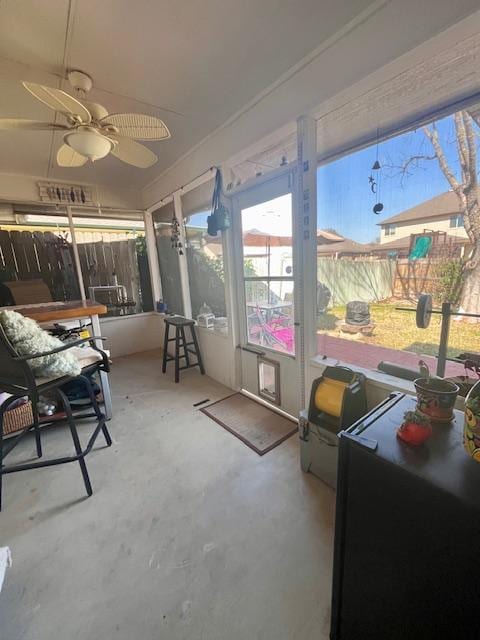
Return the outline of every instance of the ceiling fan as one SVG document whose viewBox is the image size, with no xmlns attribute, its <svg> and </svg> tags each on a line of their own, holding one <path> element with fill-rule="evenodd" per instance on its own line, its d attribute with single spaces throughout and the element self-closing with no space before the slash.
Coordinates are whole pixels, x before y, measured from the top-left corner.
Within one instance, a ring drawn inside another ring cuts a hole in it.
<svg viewBox="0 0 480 640">
<path fill-rule="evenodd" d="M 134 140 L 161 140 L 170 138 L 170 133 L 165 123 L 156 117 L 145 114 L 131 113 L 110 114 L 102 105 L 84 100 L 86 95 L 93 85 L 92 79 L 86 73 L 74 70 L 68 73 L 68 79 L 80 100 L 70 95 L 62 90 L 24 81 L 23 86 L 37 99 L 64 117 L 68 124 L 48 123 L 26 119 L 14 119 L 6 118 L 0 119 L 0 129 L 46 130 L 64 132 L 63 142 L 56 155 L 57 164 L 62 167 L 81 167 L 89 160 L 94 161 L 104 157 L 110 153 L 125 163 L 141 168 L 147 168 L 155 164 L 158 158 L 150 149 Z"/>
</svg>

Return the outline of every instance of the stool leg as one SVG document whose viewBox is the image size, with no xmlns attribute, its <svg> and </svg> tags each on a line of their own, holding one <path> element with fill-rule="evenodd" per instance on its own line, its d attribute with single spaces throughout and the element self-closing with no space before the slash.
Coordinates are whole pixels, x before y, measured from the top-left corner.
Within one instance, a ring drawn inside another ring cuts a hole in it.
<svg viewBox="0 0 480 640">
<path fill-rule="evenodd" d="M 194 325 L 192 324 L 190 328 L 191 330 L 192 340 L 193 340 L 196 353 L 199 367 L 202 375 L 204 375 L 205 371 L 201 354 L 196 335 L 196 333 Z"/>
<path fill-rule="evenodd" d="M 165 323 L 164 344 L 163 351 L 163 355 L 162 372 L 164 373 L 166 372 L 167 360 L 168 341 L 169 337 L 169 329 L 170 327 L 169 323 Z"/>
<path fill-rule="evenodd" d="M 183 346 L 184 354 L 185 356 L 186 366 L 190 366 L 190 360 L 188 348 L 186 345 L 187 343 L 185 331 L 185 327 L 181 327 L 181 331 Z"/>
<path fill-rule="evenodd" d="M 175 383 L 179 383 L 179 362 L 180 356 L 179 352 L 180 344 L 180 327 L 176 326 L 175 337 Z"/>
</svg>

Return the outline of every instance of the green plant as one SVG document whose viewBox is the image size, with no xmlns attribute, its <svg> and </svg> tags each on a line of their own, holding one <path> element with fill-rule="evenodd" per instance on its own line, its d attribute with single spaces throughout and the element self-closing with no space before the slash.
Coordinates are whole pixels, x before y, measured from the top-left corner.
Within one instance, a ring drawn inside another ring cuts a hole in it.
<svg viewBox="0 0 480 640">
<path fill-rule="evenodd" d="M 136 251 L 138 255 L 146 255 L 147 251 L 146 243 L 146 239 L 145 235 L 137 235 L 135 239 L 135 245 Z"/>
<path fill-rule="evenodd" d="M 448 302 L 458 305 L 462 291 L 463 282 L 462 278 L 464 270 L 464 262 L 460 259 L 450 259 L 438 265 L 436 271 L 436 275 L 438 280 L 435 289 L 434 296 L 437 303 Z"/>
<path fill-rule="evenodd" d="M 404 417 L 403 424 L 411 424 L 413 423 L 423 427 L 430 427 L 430 419 L 426 416 L 421 413 L 417 410 L 413 410 L 411 411 L 405 411 Z"/>
</svg>

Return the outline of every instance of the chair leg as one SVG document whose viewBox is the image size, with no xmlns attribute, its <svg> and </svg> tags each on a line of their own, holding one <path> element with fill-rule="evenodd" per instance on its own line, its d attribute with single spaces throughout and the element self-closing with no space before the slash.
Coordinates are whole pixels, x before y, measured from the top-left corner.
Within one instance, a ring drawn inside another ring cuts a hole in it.
<svg viewBox="0 0 480 640">
<path fill-rule="evenodd" d="M 105 423 L 105 415 L 101 411 L 96 398 L 93 388 L 89 379 L 87 376 L 82 375 L 78 376 L 84 381 L 93 408 L 97 418 L 98 422 L 103 421 L 102 431 L 106 442 L 107 446 L 111 446 L 112 442 L 109 432 Z"/>
<path fill-rule="evenodd" d="M 167 323 L 165 323 L 164 344 L 163 349 L 163 353 L 162 372 L 164 373 L 166 372 L 167 362 L 167 353 L 168 347 L 169 331 L 170 325 Z"/>
<path fill-rule="evenodd" d="M 191 330 L 192 339 L 194 343 L 194 347 L 196 352 L 198 363 L 198 365 L 200 369 L 201 374 L 204 375 L 205 371 L 201 354 L 197 339 L 195 328 L 193 324 L 192 324 L 190 328 Z"/>
<path fill-rule="evenodd" d="M 34 420 L 33 424 L 33 428 L 35 435 L 36 447 L 37 457 L 41 458 L 43 454 L 42 450 L 40 429 L 39 422 L 38 402 L 38 398 L 32 398 L 31 403 L 32 407 L 33 419 Z"/>
<path fill-rule="evenodd" d="M 93 492 L 84 458 L 82 454 L 82 450 L 75 422 L 69 401 L 65 394 L 59 389 L 56 389 L 64 407 L 72 437 L 76 453 L 79 457 L 79 463 L 87 494 L 91 496 Z"/>
<path fill-rule="evenodd" d="M 180 333 L 179 327 L 177 325 L 175 333 L 175 362 L 174 360 L 175 366 L 175 383 L 179 383 L 179 361 Z"/>
</svg>

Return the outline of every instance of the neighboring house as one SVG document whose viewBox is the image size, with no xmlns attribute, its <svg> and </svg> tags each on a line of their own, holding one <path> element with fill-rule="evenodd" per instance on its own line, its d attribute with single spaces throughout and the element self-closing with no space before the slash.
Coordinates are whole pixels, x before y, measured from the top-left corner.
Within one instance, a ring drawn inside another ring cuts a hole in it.
<svg viewBox="0 0 480 640">
<path fill-rule="evenodd" d="M 464 227 L 463 218 L 459 211 L 457 196 L 451 190 L 384 220 L 378 224 L 381 228 L 380 243 L 384 244 L 400 238 L 408 237 L 412 234 L 421 233 L 425 231 L 440 231 L 445 232 L 450 236 L 464 238 L 468 237 Z"/>
</svg>

